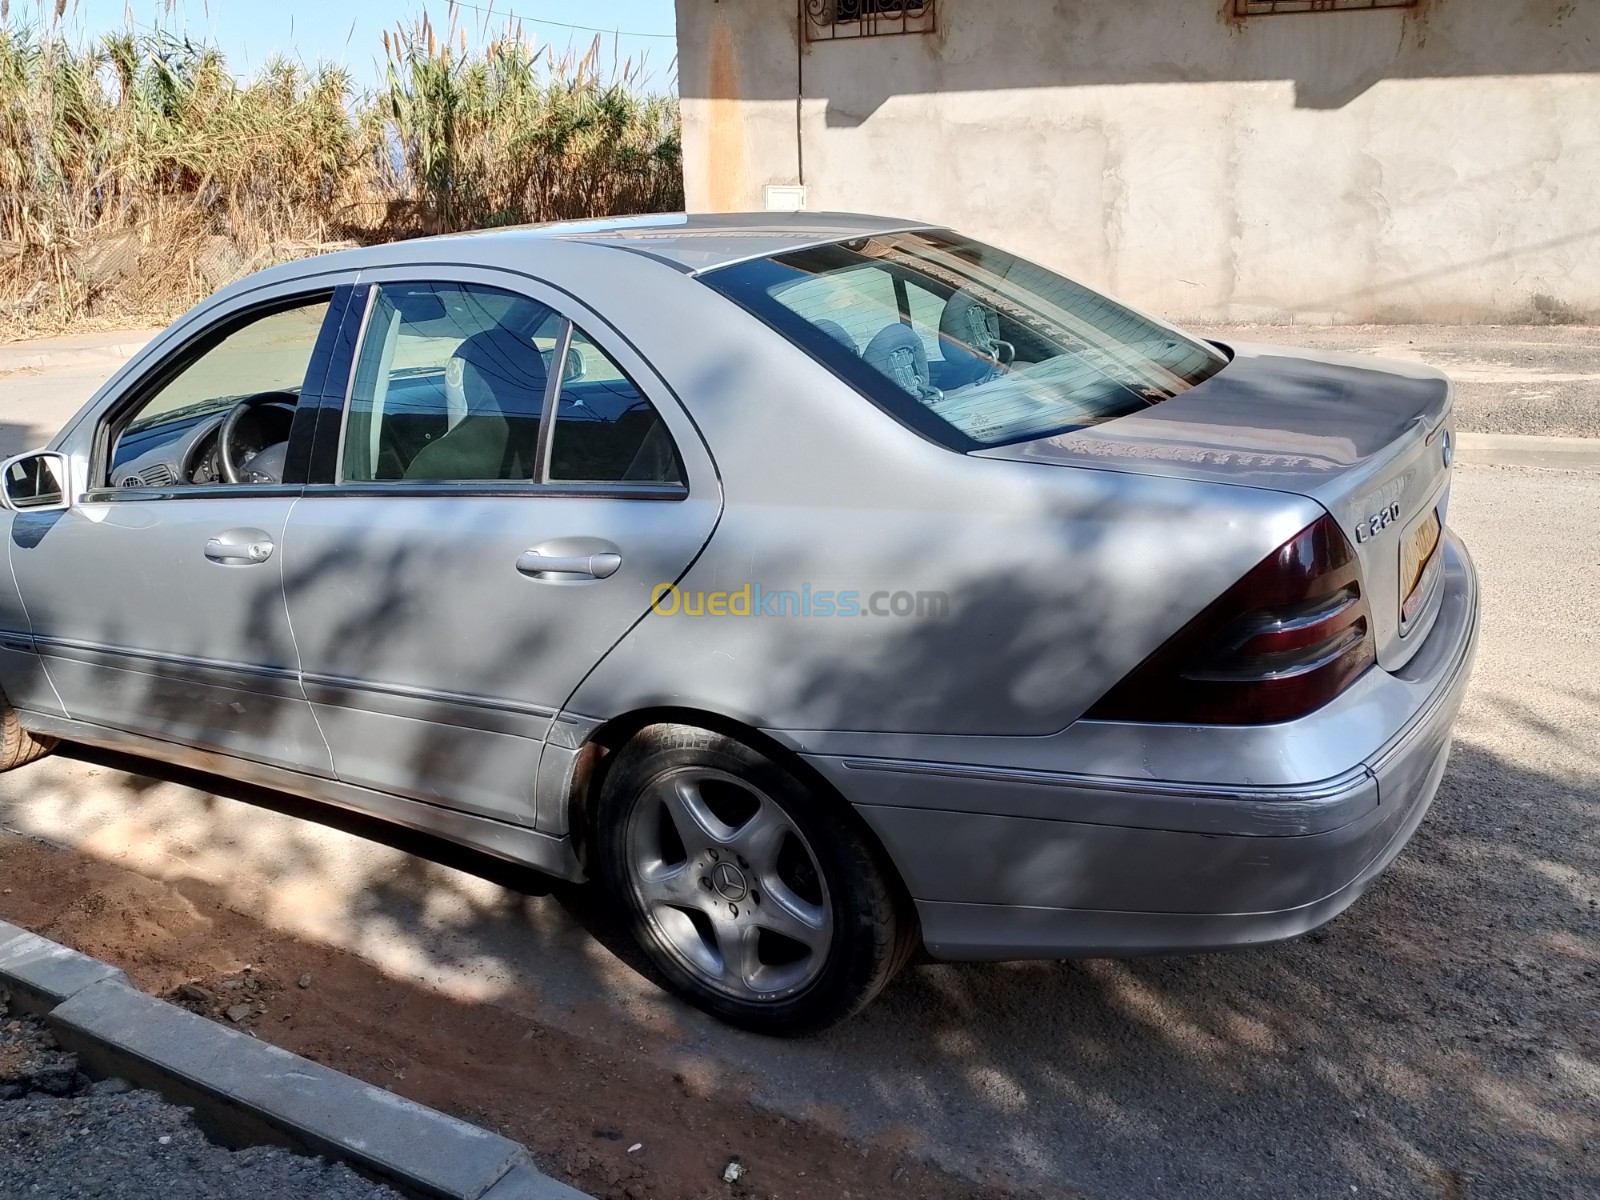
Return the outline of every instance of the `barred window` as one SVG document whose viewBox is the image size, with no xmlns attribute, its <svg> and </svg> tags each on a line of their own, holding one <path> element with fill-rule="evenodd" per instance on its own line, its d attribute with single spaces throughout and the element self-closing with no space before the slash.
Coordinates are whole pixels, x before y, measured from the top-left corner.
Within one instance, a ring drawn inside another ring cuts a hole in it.
<svg viewBox="0 0 1600 1200">
<path fill-rule="evenodd" d="M 830 41 L 876 36 L 927 33 L 935 31 L 935 0 L 805 0 L 802 20 L 807 41 Z"/>
<path fill-rule="evenodd" d="M 1418 7 L 1420 0 L 1234 0 L 1234 12 L 1237 17 L 1284 14 L 1353 11 L 1383 9 L 1405 9 Z"/>
</svg>

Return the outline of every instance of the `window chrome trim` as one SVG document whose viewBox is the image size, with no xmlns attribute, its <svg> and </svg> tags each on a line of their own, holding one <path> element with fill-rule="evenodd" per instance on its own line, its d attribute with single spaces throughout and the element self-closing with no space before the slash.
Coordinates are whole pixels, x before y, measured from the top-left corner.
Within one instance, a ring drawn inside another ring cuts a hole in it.
<svg viewBox="0 0 1600 1200">
<path fill-rule="evenodd" d="M 540 485 L 549 485 L 549 466 L 559 405 L 574 328 L 574 321 L 562 314 L 562 325 L 553 348 L 542 405 L 541 422 L 532 473 L 532 481 Z"/>
<path fill-rule="evenodd" d="M 214 483 L 158 487 L 103 487 L 86 490 L 78 497 L 78 503 L 131 503 L 164 500 L 253 499 L 257 498 L 286 499 L 298 497 L 306 485 L 296 484 L 238 484 Z"/>
<path fill-rule="evenodd" d="M 681 501 L 690 497 L 687 485 L 638 482 L 614 483 L 594 483 L 494 481 L 415 481 L 395 480 L 305 485 L 300 494 L 307 498 L 330 496 L 404 497 L 440 498 L 446 496 L 486 498 L 588 498 L 663 501 Z"/>
</svg>

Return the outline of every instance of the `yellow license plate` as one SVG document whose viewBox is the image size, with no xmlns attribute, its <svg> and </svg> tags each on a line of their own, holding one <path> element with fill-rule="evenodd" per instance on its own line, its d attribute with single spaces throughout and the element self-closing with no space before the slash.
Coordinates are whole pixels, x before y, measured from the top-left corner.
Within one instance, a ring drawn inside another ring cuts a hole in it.
<svg viewBox="0 0 1600 1200">
<path fill-rule="evenodd" d="M 1407 609 L 1438 547 L 1441 538 L 1442 523 L 1436 508 L 1421 522 L 1406 534 L 1401 549 L 1401 571 L 1400 575 L 1402 606 L 1403 612 Z"/>
</svg>

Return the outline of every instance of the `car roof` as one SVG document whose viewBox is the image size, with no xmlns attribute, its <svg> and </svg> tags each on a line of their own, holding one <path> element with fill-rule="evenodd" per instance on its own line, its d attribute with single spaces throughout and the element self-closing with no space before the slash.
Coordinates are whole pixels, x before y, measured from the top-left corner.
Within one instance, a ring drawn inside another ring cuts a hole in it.
<svg viewBox="0 0 1600 1200">
<path fill-rule="evenodd" d="M 339 267 L 362 269 L 450 259 L 450 245 L 471 241 L 471 260 L 512 263 L 556 242 L 576 243 L 636 253 L 662 262 L 681 272 L 691 274 L 831 242 L 928 227 L 925 222 L 843 213 L 764 213 L 658 214 L 494 228 L 377 244 L 294 261 L 263 272 L 281 280 Z"/>
<path fill-rule="evenodd" d="M 525 227 L 517 233 L 612 246 L 652 256 L 688 272 L 707 271 L 742 261 L 781 254 L 815 245 L 926 227 L 924 222 L 860 214 L 825 212 L 750 212 L 717 214 L 664 214 Z"/>
</svg>

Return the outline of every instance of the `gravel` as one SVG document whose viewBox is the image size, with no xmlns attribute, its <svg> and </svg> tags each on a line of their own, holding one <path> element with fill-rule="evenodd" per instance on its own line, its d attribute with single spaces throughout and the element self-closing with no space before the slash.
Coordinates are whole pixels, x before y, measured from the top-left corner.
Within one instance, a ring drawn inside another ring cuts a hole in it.
<svg viewBox="0 0 1600 1200">
<path fill-rule="evenodd" d="M 398 1194 L 356 1174 L 346 1166 L 299 1156 L 273 1146 L 231 1151 L 210 1143 L 192 1122 L 190 1112 L 119 1080 L 89 1081 L 78 1069 L 76 1057 L 59 1049 L 48 1031 L 34 1020 L 9 1015 L 0 1004 L 0 1200 L 71 1197 L 75 1200 L 186 1200 L 192 1196 L 216 1200 L 291 1200 L 302 1197 L 324 1200 L 388 1200 Z"/>
</svg>

